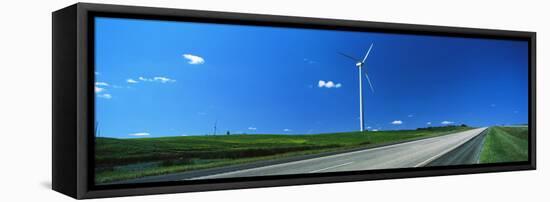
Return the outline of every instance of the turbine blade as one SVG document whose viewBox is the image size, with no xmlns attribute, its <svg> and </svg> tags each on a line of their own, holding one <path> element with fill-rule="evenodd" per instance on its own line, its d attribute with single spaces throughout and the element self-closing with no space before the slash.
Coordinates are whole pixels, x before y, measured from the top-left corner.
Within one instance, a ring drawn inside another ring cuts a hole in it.
<svg viewBox="0 0 550 202">
<path fill-rule="evenodd" d="M 366 72 L 365 70 L 365 75 L 369 84 L 371 90 L 374 94 L 374 89 L 371 82 L 369 77 L 367 73 Z"/>
<path fill-rule="evenodd" d="M 358 62 L 360 60 L 358 59 L 343 53 L 339 52 L 338 51 L 339 54 L 352 60 L 355 62 Z"/>
<path fill-rule="evenodd" d="M 363 60 L 362 61 L 363 64 L 366 60 L 373 46 L 373 44 L 372 42 Z"/>
</svg>

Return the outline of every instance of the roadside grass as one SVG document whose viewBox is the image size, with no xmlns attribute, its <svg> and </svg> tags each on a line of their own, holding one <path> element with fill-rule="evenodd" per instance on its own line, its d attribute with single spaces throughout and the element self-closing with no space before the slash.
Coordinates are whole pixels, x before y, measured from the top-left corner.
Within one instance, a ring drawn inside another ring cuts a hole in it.
<svg viewBox="0 0 550 202">
<path fill-rule="evenodd" d="M 528 131 L 527 127 L 491 127 L 485 139 L 482 151 L 480 157 L 480 163 L 494 163 L 509 162 L 528 161 Z"/>
<path fill-rule="evenodd" d="M 354 148 L 379 145 L 396 142 L 443 135 L 471 129 L 467 127 L 449 126 L 415 130 L 353 132 L 307 135 L 230 135 L 208 136 L 168 137 L 126 139 L 104 138 L 96 138 L 95 155 L 96 170 L 95 168 L 96 183 L 105 183 L 150 176 L 225 166 L 259 161 L 285 158 L 303 155 L 345 150 Z"/>
</svg>

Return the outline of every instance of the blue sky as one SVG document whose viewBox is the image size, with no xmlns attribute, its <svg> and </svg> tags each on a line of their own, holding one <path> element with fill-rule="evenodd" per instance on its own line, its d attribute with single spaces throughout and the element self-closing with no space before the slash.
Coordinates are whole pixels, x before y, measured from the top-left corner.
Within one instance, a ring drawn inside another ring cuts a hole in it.
<svg viewBox="0 0 550 202">
<path fill-rule="evenodd" d="M 372 130 L 394 130 L 462 123 L 474 126 L 527 123 L 528 111 L 528 42 L 482 39 L 305 29 L 230 25 L 106 18 L 96 18 L 96 62 L 96 116 L 101 136 L 123 138 L 213 134 L 216 121 L 218 134 L 225 132 L 255 134 L 311 134 L 359 130 L 358 87 L 358 73 L 354 62 L 338 54 L 342 52 L 361 59 L 370 45 L 374 46 L 366 62 L 366 67 L 374 87 L 374 93 L 369 90 L 364 76 L 365 126 Z M 326 85 L 318 85 L 322 80 Z"/>
</svg>

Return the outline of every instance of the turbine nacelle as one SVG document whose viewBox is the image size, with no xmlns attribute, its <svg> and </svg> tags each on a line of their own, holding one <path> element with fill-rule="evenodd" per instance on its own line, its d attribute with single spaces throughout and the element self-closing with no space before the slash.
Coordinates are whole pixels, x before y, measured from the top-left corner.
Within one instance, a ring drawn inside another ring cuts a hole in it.
<svg viewBox="0 0 550 202">
<path fill-rule="evenodd" d="M 360 68 L 363 64 L 363 62 L 358 62 L 357 61 L 356 66 Z"/>
</svg>

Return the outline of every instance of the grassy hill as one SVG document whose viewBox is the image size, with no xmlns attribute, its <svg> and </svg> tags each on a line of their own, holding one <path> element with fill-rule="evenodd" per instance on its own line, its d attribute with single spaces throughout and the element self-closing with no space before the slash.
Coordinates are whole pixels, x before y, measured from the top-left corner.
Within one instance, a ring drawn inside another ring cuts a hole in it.
<svg viewBox="0 0 550 202">
<path fill-rule="evenodd" d="M 485 139 L 483 148 L 480 157 L 480 163 L 492 163 L 507 162 L 528 161 L 528 127 L 491 127 Z"/>
<path fill-rule="evenodd" d="M 126 179 L 132 179 L 146 176 L 157 175 L 238 164 L 250 162 L 325 152 L 342 150 L 366 146 L 371 146 L 407 140 L 443 135 L 469 129 L 468 127 L 449 126 L 445 127 L 424 128 L 416 130 L 385 131 L 373 132 L 354 132 L 308 135 L 230 135 L 208 136 L 168 137 L 130 139 L 96 138 L 95 156 L 96 164 L 96 183 L 113 182 Z"/>
</svg>

